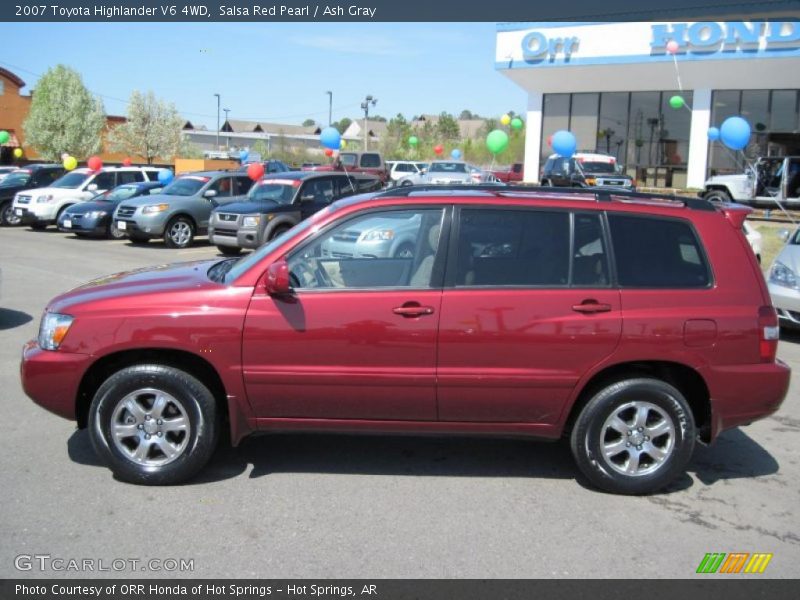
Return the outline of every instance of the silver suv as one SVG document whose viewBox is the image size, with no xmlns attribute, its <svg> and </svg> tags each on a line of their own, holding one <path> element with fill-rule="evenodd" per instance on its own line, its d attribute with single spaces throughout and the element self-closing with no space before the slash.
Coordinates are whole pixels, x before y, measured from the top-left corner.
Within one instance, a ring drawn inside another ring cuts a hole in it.
<svg viewBox="0 0 800 600">
<path fill-rule="evenodd" d="M 245 197 L 253 182 L 246 174 L 234 171 L 207 171 L 181 175 L 166 187 L 160 194 L 135 198 L 121 203 L 115 211 L 113 219 L 117 229 L 126 234 L 133 243 L 147 243 L 151 238 L 163 237 L 165 244 L 172 248 L 184 248 L 190 246 L 197 235 L 204 235 L 208 228 L 211 211 L 217 206 L 241 200 Z"/>
</svg>

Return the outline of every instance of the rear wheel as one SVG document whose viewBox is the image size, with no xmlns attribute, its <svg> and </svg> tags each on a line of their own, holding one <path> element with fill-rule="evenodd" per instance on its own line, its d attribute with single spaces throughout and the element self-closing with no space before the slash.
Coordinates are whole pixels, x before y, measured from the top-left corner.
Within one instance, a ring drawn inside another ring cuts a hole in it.
<svg viewBox="0 0 800 600">
<path fill-rule="evenodd" d="M 667 485 L 683 472 L 693 452 L 696 432 L 692 412 L 686 400 L 679 390 L 663 381 L 649 378 L 635 378 L 621 381 L 608 386 L 595 395 L 582 410 L 575 423 L 571 436 L 571 448 L 579 468 L 594 485 L 609 492 L 624 494 L 645 494 L 655 492 Z"/>
<path fill-rule="evenodd" d="M 192 243 L 194 238 L 194 225 L 187 217 L 179 216 L 172 219 L 168 224 L 164 233 L 164 240 L 167 247 L 180 249 L 189 247 Z"/>
<path fill-rule="evenodd" d="M 712 190 L 703 196 L 703 198 L 711 202 L 731 202 L 731 197 L 727 192 L 723 190 Z"/>
<path fill-rule="evenodd" d="M 240 255 L 241 249 L 237 247 L 218 245 L 217 247 L 220 252 L 221 253 L 226 256 L 235 256 Z"/>
<path fill-rule="evenodd" d="M 0 207 L 0 226 L 15 226 L 20 224 L 21 218 L 15 214 L 12 201 L 8 201 Z"/>
</svg>

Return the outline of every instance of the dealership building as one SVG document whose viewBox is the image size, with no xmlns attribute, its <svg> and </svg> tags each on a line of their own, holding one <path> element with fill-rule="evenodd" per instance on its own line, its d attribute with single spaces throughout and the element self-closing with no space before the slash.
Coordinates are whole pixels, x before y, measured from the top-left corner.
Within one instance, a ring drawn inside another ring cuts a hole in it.
<svg viewBox="0 0 800 600">
<path fill-rule="evenodd" d="M 528 92 L 525 153 L 525 180 L 535 182 L 550 151 L 547 138 L 560 129 L 570 130 L 576 137 L 579 151 L 596 151 L 612 155 L 644 186 L 700 188 L 709 174 L 735 172 L 743 167 L 743 159 L 766 155 L 800 154 L 800 21 L 753 22 L 498 23 L 495 68 Z M 734 153 L 719 142 L 708 141 L 708 129 L 737 114 L 752 125 L 750 144 L 743 152 Z M 676 109 L 669 101 L 675 96 L 681 96 L 686 104 Z M 666 47 L 673 39 L 679 46 L 673 55 Z"/>
</svg>

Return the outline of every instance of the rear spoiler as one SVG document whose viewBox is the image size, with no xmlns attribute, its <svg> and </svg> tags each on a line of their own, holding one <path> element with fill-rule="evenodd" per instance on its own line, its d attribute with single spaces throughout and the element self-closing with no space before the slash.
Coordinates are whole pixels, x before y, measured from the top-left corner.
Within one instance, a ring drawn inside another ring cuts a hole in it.
<svg viewBox="0 0 800 600">
<path fill-rule="evenodd" d="M 735 229 L 741 229 L 748 215 L 752 213 L 753 209 L 748 206 L 736 203 L 729 202 L 727 203 L 720 203 L 719 207 L 725 217 Z"/>
</svg>

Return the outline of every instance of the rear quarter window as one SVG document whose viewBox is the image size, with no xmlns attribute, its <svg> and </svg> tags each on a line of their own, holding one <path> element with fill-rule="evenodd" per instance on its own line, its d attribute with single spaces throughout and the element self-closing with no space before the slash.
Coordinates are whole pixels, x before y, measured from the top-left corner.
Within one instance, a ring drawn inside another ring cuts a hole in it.
<svg viewBox="0 0 800 600">
<path fill-rule="evenodd" d="M 373 154 L 363 154 L 361 157 L 361 167 L 366 168 L 379 168 L 381 165 L 381 159 L 379 154 Z"/>
<path fill-rule="evenodd" d="M 644 288 L 707 288 L 711 283 L 711 277 L 705 253 L 693 228 L 686 220 L 609 214 L 608 218 L 617 270 L 617 278 L 621 287 Z"/>
</svg>

